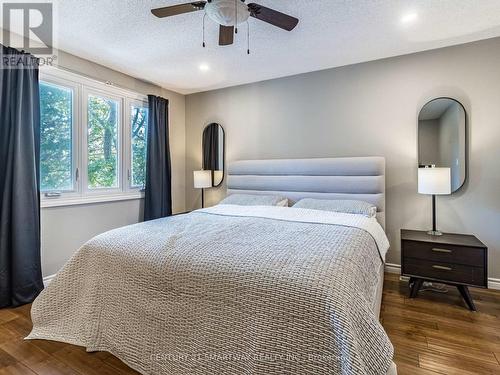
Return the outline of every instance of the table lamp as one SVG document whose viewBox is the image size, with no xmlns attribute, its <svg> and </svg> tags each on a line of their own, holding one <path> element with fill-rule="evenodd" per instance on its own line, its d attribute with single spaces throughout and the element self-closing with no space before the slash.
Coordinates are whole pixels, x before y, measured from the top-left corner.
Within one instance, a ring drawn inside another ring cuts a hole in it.
<svg viewBox="0 0 500 375">
<path fill-rule="evenodd" d="M 434 167 L 430 168 L 426 167 L 427 168 L 418 168 L 418 193 L 423 194 L 432 195 L 432 219 L 433 225 L 432 230 L 427 232 L 429 234 L 438 236 L 443 234 L 436 227 L 436 195 L 446 195 L 451 194 L 451 168 L 438 168 Z"/>
<path fill-rule="evenodd" d="M 193 171 L 194 183 L 194 188 L 196 188 L 201 189 L 202 207 L 203 209 L 204 207 L 204 189 L 212 187 L 212 171 L 208 170 L 200 170 L 198 171 Z"/>
</svg>

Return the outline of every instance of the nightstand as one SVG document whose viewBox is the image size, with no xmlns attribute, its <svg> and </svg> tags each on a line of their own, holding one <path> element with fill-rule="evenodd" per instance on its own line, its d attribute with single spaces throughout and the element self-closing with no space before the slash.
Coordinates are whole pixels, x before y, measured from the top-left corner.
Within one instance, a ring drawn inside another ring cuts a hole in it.
<svg viewBox="0 0 500 375">
<path fill-rule="evenodd" d="M 468 286 L 487 288 L 487 247 L 473 235 L 455 234 L 444 234 L 440 236 L 430 235 L 425 231 L 406 230 L 402 229 L 401 237 L 402 275 L 410 277 L 410 298 L 416 297 L 424 280 L 433 281 L 456 286 L 470 310 L 477 311 L 468 289 Z"/>
</svg>

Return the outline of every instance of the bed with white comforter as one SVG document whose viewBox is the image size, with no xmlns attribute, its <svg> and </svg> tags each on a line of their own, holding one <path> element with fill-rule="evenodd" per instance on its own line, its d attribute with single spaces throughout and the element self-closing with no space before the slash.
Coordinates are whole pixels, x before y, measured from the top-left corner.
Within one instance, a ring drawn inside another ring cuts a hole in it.
<svg viewBox="0 0 500 375">
<path fill-rule="evenodd" d="M 89 351 L 109 351 L 143 374 L 378 374 L 386 374 L 392 365 L 393 349 L 373 309 L 380 275 L 378 271 L 388 248 L 388 241 L 376 218 L 297 208 L 219 205 L 208 209 L 120 228 L 97 236 L 82 247 L 34 302 L 32 309 L 33 330 L 28 338 L 56 340 L 83 346 Z"/>
</svg>

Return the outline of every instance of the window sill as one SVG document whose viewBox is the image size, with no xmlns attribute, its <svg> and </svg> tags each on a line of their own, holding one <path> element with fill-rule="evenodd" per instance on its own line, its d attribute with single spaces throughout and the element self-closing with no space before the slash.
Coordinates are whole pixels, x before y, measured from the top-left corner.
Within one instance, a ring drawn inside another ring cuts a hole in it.
<svg viewBox="0 0 500 375">
<path fill-rule="evenodd" d="M 59 207 L 64 206 L 83 205 L 101 203 L 116 202 L 120 201 L 135 200 L 144 198 L 144 192 L 133 192 L 131 193 L 118 194 L 110 195 L 101 195 L 91 196 L 72 198 L 42 198 L 41 203 L 41 208 Z"/>
</svg>

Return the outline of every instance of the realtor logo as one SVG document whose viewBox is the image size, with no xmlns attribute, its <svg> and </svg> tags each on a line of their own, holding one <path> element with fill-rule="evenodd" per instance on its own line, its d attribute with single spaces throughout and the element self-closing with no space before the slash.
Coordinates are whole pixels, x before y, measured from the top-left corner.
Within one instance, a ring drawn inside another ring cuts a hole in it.
<svg viewBox="0 0 500 375">
<path fill-rule="evenodd" d="M 32 54 L 52 54 L 53 50 L 53 10 L 52 3 L 3 3 L 3 14 L 2 23 L 3 33 L 3 44 L 17 49 L 21 49 Z"/>
</svg>

